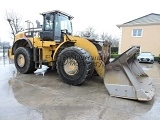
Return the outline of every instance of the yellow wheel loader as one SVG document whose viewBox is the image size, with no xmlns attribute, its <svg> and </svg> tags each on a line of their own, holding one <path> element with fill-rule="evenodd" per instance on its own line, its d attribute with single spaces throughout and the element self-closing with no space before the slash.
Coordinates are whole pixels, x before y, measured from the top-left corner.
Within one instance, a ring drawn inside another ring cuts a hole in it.
<svg viewBox="0 0 160 120">
<path fill-rule="evenodd" d="M 90 78 L 95 71 L 103 80 L 107 90 L 111 96 L 144 101 L 149 101 L 154 97 L 155 91 L 152 81 L 149 77 L 143 70 L 140 65 L 135 58 L 136 53 L 139 49 L 135 47 L 132 47 L 111 62 L 110 63 L 111 47 L 111 43 L 106 41 L 100 41 L 88 38 L 81 37 L 72 35 L 72 25 L 71 21 L 73 18 L 72 16 L 58 10 L 51 11 L 42 13 L 41 14 L 43 17 L 43 23 L 42 27 L 38 28 L 29 28 L 23 31 L 18 33 L 15 37 L 14 43 L 12 47 L 9 51 L 9 56 L 14 59 L 14 62 L 17 70 L 21 73 L 25 74 L 29 73 L 33 73 L 36 69 L 40 68 L 44 64 L 52 68 L 52 69 L 56 69 L 59 75 L 64 82 L 71 85 L 78 85 L 82 84 L 85 80 Z M 28 21 L 29 26 L 31 22 Z"/>
</svg>

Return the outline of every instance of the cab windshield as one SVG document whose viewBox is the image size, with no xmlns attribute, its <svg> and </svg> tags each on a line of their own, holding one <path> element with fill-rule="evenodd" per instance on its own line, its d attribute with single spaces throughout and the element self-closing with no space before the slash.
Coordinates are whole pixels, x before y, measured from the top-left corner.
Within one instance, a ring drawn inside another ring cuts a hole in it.
<svg viewBox="0 0 160 120">
<path fill-rule="evenodd" d="M 71 22 L 67 16 L 61 15 L 57 15 L 59 16 L 55 18 L 57 18 L 55 22 L 55 29 L 60 30 L 60 31 L 63 30 L 67 30 L 68 34 L 72 34 L 72 27 Z"/>
</svg>

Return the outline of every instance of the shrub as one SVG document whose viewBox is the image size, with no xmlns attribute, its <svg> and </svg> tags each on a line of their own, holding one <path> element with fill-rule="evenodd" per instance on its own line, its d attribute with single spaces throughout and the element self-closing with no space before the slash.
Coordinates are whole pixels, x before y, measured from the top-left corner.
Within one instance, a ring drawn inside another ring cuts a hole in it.
<svg viewBox="0 0 160 120">
<path fill-rule="evenodd" d="M 159 57 L 154 57 L 154 61 L 158 61 Z"/>
<path fill-rule="evenodd" d="M 118 54 L 118 47 L 111 47 L 111 54 Z"/>
<path fill-rule="evenodd" d="M 116 58 L 120 55 L 117 54 L 111 54 L 111 58 Z"/>
</svg>

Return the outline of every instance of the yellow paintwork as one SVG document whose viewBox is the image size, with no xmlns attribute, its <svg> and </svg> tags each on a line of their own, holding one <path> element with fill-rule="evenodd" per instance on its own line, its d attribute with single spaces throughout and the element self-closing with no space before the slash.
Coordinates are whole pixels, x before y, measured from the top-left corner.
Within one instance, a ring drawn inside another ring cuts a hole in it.
<svg viewBox="0 0 160 120">
<path fill-rule="evenodd" d="M 60 43 L 59 45 L 54 41 L 49 40 L 47 41 L 40 41 L 42 40 L 38 37 L 36 36 L 33 38 L 27 38 L 28 39 L 31 41 L 32 45 L 36 48 L 41 48 L 43 52 L 42 55 L 42 59 L 43 61 L 47 61 L 49 66 L 52 66 L 52 62 L 55 61 L 56 61 L 59 49 L 65 44 L 67 44 L 68 40 L 66 36 L 64 36 L 64 42 Z M 103 78 L 104 77 L 105 67 L 104 62 L 102 61 L 100 56 L 96 47 L 93 43 L 88 40 L 87 39 L 74 36 L 68 36 L 70 40 L 69 42 L 73 42 L 74 43 L 73 45 L 80 47 L 84 49 L 89 52 L 92 58 L 93 58 L 94 64 L 95 69 L 99 75 L 99 76 Z M 20 38 L 26 38 L 23 31 L 22 33 L 21 31 L 21 33 L 17 34 L 15 38 L 16 38 L 15 41 Z M 54 52 L 53 57 L 51 56 L 52 54 L 52 52 Z"/>
<path fill-rule="evenodd" d="M 14 55 L 10 54 L 12 53 L 12 49 L 9 49 L 8 52 L 8 57 L 13 60 L 14 59 Z"/>
<path fill-rule="evenodd" d="M 91 42 L 88 40 L 87 39 L 73 36 L 69 36 L 70 39 L 75 42 L 75 46 L 81 47 L 82 48 L 89 52 L 92 58 L 93 58 L 94 64 L 95 69 L 99 75 L 99 76 L 103 78 L 104 77 L 105 67 L 104 63 L 101 59 L 97 49 L 95 45 Z"/>
<path fill-rule="evenodd" d="M 15 37 L 14 42 L 21 38 L 26 38 L 24 33 L 26 32 L 20 32 L 18 33 L 17 33 Z"/>
<path fill-rule="evenodd" d="M 60 49 L 63 45 L 67 43 L 67 41 L 65 39 L 64 42 L 60 43 L 55 50 L 53 56 L 53 61 L 56 61 L 57 54 Z"/>
<path fill-rule="evenodd" d="M 87 39 L 73 36 L 68 36 L 71 41 L 69 42 L 74 42 L 74 45 L 82 48 L 89 52 L 92 58 L 93 58 L 94 64 L 95 69 L 99 75 L 99 76 L 103 78 L 104 77 L 105 67 L 104 63 L 101 59 L 97 49 L 95 45 L 91 42 L 88 40 Z M 61 47 L 62 45 L 63 47 L 63 43 L 64 45 L 67 41 L 66 37 L 64 37 L 64 42 L 61 43 L 56 49 L 53 56 L 54 61 L 56 61 L 57 56 L 56 56 L 58 52 L 58 51 Z"/>
<path fill-rule="evenodd" d="M 26 38 L 29 39 L 32 44 L 35 48 L 42 48 L 43 53 L 42 56 L 43 61 L 48 61 L 49 62 L 53 61 L 52 56 L 51 58 L 52 52 L 53 51 L 57 48 L 56 46 L 56 42 L 54 41 L 48 41 L 50 40 L 46 41 L 42 41 L 39 37 L 35 36 L 34 38 Z M 25 34 L 24 36 L 24 32 L 22 32 L 18 33 L 15 37 L 15 43 L 18 39 L 22 38 L 25 38 L 26 40 Z M 10 58 L 14 58 L 14 55 L 11 55 L 11 51 L 12 51 L 10 48 L 9 52 L 9 56 Z M 51 62 L 49 65 L 51 66 Z"/>
</svg>

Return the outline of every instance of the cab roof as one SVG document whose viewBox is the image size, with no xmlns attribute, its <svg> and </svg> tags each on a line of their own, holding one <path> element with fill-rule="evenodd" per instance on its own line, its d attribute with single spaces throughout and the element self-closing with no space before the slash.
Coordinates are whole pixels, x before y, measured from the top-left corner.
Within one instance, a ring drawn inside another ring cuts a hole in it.
<svg viewBox="0 0 160 120">
<path fill-rule="evenodd" d="M 49 11 L 41 13 L 39 14 L 43 15 L 56 13 L 59 13 L 69 17 L 71 19 L 75 18 L 74 17 L 62 11 L 58 10 L 51 10 L 53 11 Z"/>
</svg>

